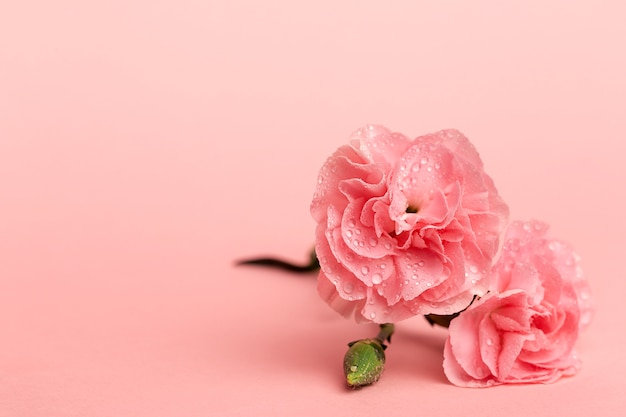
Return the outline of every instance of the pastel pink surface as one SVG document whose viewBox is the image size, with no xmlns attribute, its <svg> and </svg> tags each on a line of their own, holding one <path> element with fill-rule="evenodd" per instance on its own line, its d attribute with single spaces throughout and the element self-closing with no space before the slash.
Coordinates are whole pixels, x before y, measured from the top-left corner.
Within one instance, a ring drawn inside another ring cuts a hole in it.
<svg viewBox="0 0 626 417">
<path fill-rule="evenodd" d="M 417 405 L 421 415 L 550 416 L 621 415 L 626 405 L 625 335 L 622 328 L 626 235 L 624 177 L 626 74 L 624 7 L 618 2 L 531 1 L 517 6 L 498 1 L 457 2 L 316 2 L 306 5 L 278 0 L 261 2 L 26 1 L 3 4 L 0 16 L 0 378 L 0 416 L 64 416 L 313 415 L 414 414 Z M 367 123 L 378 123 L 413 137 L 446 128 L 457 128 L 473 142 L 515 219 L 538 218 L 551 224 L 551 235 L 570 242 L 580 256 L 597 305 L 593 323 L 581 334 L 577 350 L 583 362 L 580 373 L 551 385 L 503 386 L 481 390 L 457 388 L 446 382 L 442 367 L 445 333 L 417 319 L 401 322 L 388 353 L 387 368 L 379 384 L 356 392 L 343 388 L 341 362 L 346 342 L 375 333 L 376 328 L 347 322 L 318 298 L 315 280 L 250 268 L 234 268 L 234 259 L 270 253 L 303 260 L 313 243 L 314 223 L 308 211 L 319 168 L 330 154 L 349 139 L 350 132 Z"/>
</svg>

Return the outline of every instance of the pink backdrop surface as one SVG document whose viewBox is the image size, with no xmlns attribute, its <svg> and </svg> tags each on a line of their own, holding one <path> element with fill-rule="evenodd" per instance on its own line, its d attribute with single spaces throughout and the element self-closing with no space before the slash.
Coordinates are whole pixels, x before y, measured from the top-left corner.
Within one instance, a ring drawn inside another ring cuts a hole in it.
<svg viewBox="0 0 626 417">
<path fill-rule="evenodd" d="M 623 326 L 626 252 L 626 47 L 626 9 L 619 1 L 441 2 L 318 1 L 306 3 L 286 1 L 22 1 L 0 5 L 0 416 L 248 416 L 349 415 L 611 416 L 626 410 L 626 333 Z M 375 386 L 352 392 L 343 386 L 341 362 L 348 341 L 373 335 L 376 328 L 347 322 L 323 303 L 316 294 L 315 279 L 232 265 L 238 258 L 272 253 L 303 261 L 312 245 L 314 225 L 308 210 L 319 168 L 330 153 L 345 142 L 352 131 L 367 123 L 380 123 L 412 137 L 453 126 L 473 140 L 515 219 L 545 219 L 555 235 L 572 243 L 580 254 L 598 306 L 594 322 L 578 343 L 584 366 L 578 375 L 553 384 L 471 389 L 456 388 L 446 381 L 441 365 L 445 331 L 431 329 L 419 318 L 398 323 L 383 379 Z"/>
</svg>

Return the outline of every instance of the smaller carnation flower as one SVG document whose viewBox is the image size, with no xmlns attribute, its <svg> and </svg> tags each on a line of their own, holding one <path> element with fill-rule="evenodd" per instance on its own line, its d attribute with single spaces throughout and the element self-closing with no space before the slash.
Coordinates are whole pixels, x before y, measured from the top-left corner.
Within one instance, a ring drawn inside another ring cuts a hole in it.
<svg viewBox="0 0 626 417">
<path fill-rule="evenodd" d="M 483 387 L 507 383 L 552 383 L 561 377 L 576 374 L 581 364 L 574 350 L 580 329 L 589 323 L 592 311 L 589 289 L 578 264 L 578 257 L 566 243 L 546 237 L 547 225 L 539 222 L 513 222 L 507 232 L 501 257 L 493 268 L 490 292 L 474 303 L 451 322 L 444 352 L 444 371 L 449 380 L 456 385 L 468 387 Z"/>
</svg>

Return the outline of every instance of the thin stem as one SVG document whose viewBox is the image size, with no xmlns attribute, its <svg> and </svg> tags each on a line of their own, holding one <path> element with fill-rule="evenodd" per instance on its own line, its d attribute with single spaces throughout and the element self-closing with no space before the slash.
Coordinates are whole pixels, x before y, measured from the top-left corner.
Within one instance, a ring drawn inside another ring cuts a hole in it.
<svg viewBox="0 0 626 417">
<path fill-rule="evenodd" d="M 375 338 L 376 339 L 383 343 L 386 341 L 391 342 L 391 337 L 395 330 L 395 325 L 392 323 L 386 323 L 380 325 L 380 330 L 378 334 Z"/>
<path fill-rule="evenodd" d="M 305 265 L 295 264 L 278 258 L 268 257 L 257 258 L 238 261 L 236 265 L 254 265 L 274 268 L 297 273 L 304 273 L 316 271 L 320 268 L 319 262 L 314 251 L 312 251 L 310 257 L 309 263 Z"/>
</svg>

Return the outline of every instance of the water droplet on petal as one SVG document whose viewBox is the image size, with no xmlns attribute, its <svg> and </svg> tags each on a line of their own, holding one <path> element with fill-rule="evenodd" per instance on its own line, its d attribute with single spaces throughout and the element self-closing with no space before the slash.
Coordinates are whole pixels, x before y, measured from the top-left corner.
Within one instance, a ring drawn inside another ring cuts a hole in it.
<svg viewBox="0 0 626 417">
<path fill-rule="evenodd" d="M 422 260 L 418 262 L 418 266 L 421 267 L 423 267 L 425 264 L 426 263 Z"/>
<path fill-rule="evenodd" d="M 354 285 L 352 283 L 348 282 L 344 284 L 343 288 L 345 293 L 351 293 L 354 289 Z"/>
<path fill-rule="evenodd" d="M 347 230 L 345 233 L 348 238 L 352 237 L 353 233 L 351 230 Z"/>
<path fill-rule="evenodd" d="M 376 285 L 376 284 L 380 284 L 382 281 L 382 275 L 378 273 L 374 273 L 372 277 L 372 283 Z"/>
<path fill-rule="evenodd" d="M 365 266 L 364 265 L 361 269 L 361 273 L 364 275 L 367 275 L 369 272 L 369 267 Z"/>
<path fill-rule="evenodd" d="M 369 242 L 370 246 L 373 246 L 374 247 L 378 245 L 378 240 L 375 238 L 371 238 Z"/>
<path fill-rule="evenodd" d="M 486 343 L 488 346 L 492 346 L 493 344 L 493 340 L 490 338 L 489 337 L 486 341 Z"/>
</svg>

